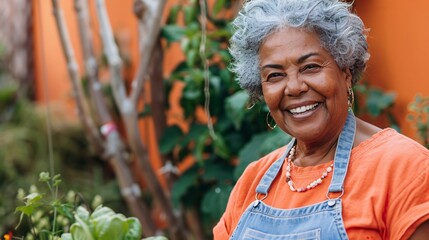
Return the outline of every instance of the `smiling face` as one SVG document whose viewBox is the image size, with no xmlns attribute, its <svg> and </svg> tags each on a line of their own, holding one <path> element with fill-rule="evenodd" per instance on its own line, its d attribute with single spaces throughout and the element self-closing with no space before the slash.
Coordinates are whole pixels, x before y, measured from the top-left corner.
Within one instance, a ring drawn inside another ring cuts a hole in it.
<svg viewBox="0 0 429 240">
<path fill-rule="evenodd" d="M 304 142 L 311 143 L 321 143 L 337 138 L 347 117 L 347 90 L 351 85 L 351 75 L 349 70 L 340 69 L 331 54 L 322 47 L 317 34 L 294 28 L 284 28 L 269 35 L 262 44 L 259 53 L 263 96 L 271 112 L 272 116 L 280 128 L 289 134 Z"/>
</svg>

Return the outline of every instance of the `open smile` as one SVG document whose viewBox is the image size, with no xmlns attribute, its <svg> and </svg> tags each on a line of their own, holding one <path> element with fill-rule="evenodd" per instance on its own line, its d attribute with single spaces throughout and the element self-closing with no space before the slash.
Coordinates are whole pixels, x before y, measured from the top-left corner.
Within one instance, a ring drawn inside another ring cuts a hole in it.
<svg viewBox="0 0 429 240">
<path fill-rule="evenodd" d="M 293 114 L 293 115 L 297 115 L 306 113 L 315 109 L 321 104 L 319 103 L 314 103 L 316 104 L 312 104 L 298 107 L 290 109 L 289 108 L 289 112 Z"/>
</svg>

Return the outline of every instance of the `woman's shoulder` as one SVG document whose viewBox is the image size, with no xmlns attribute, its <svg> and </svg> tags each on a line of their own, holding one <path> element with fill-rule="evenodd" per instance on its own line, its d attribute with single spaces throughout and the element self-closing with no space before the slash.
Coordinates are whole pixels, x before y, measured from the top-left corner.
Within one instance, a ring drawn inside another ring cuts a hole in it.
<svg viewBox="0 0 429 240">
<path fill-rule="evenodd" d="M 388 154 L 404 154 L 410 155 L 421 154 L 425 156 L 429 157 L 429 150 L 422 145 L 416 141 L 398 132 L 394 129 L 390 128 L 385 128 L 378 132 L 373 135 L 369 138 L 357 145 L 354 150 L 357 152 L 367 152 L 369 151 L 374 152 L 378 152 Z"/>
<path fill-rule="evenodd" d="M 401 173 L 416 174 L 420 173 L 425 174 L 429 174 L 429 150 L 419 143 L 412 139 L 390 128 L 386 128 L 376 133 L 372 137 L 361 143 L 352 150 L 352 155 L 350 161 L 352 165 L 367 166 L 389 174 L 399 174 Z"/>
<path fill-rule="evenodd" d="M 362 223 L 370 225 L 375 223 L 374 227 L 385 226 L 381 231 L 385 232 L 385 236 L 394 236 L 404 240 L 404 232 L 415 229 L 414 224 L 427 217 L 429 199 L 427 194 L 421 194 L 429 191 L 429 150 L 414 140 L 390 128 L 387 128 L 377 132 L 354 148 L 352 153 L 345 183 L 344 207 L 349 225 L 357 225 L 362 228 Z M 367 229 L 373 228 L 365 225 Z"/>
<path fill-rule="evenodd" d="M 425 154 L 429 154 L 429 150 L 424 147 L 419 143 L 412 139 L 402 134 L 391 128 L 382 129 L 358 118 L 356 118 L 356 129 L 355 144 L 354 146 L 356 150 L 364 149 L 367 151 L 372 149 L 376 150 L 381 149 L 384 151 L 389 150 L 388 152 L 394 152 L 411 151 Z"/>
</svg>

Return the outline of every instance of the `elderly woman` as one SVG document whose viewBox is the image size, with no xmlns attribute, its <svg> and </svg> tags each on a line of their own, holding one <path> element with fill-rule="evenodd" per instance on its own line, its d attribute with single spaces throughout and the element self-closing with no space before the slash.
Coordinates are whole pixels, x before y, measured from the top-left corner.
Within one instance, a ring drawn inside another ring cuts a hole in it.
<svg viewBox="0 0 429 240">
<path fill-rule="evenodd" d="M 214 230 L 214 239 L 429 239 L 429 151 L 421 145 L 389 128 L 381 129 L 355 117 L 352 111 L 353 97 L 352 86 L 358 81 L 364 70 L 369 57 L 364 26 L 360 18 L 349 11 L 350 5 L 336 0 L 249 0 L 245 5 L 234 22 L 236 31 L 231 40 L 231 52 L 235 60 L 232 68 L 237 74 L 240 85 L 248 91 L 253 102 L 264 99 L 277 126 L 294 138 L 290 143 L 249 165 L 232 191 L 225 213 Z"/>
</svg>

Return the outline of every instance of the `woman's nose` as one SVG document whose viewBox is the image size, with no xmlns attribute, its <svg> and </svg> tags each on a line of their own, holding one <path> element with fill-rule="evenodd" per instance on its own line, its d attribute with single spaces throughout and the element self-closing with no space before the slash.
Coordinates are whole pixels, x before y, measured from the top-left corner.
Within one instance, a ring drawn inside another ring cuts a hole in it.
<svg viewBox="0 0 429 240">
<path fill-rule="evenodd" d="M 298 96 L 302 94 L 307 91 L 308 91 L 308 87 L 309 88 L 304 79 L 302 79 L 302 77 L 297 74 L 290 74 L 286 80 L 284 94 L 290 96 Z"/>
</svg>

